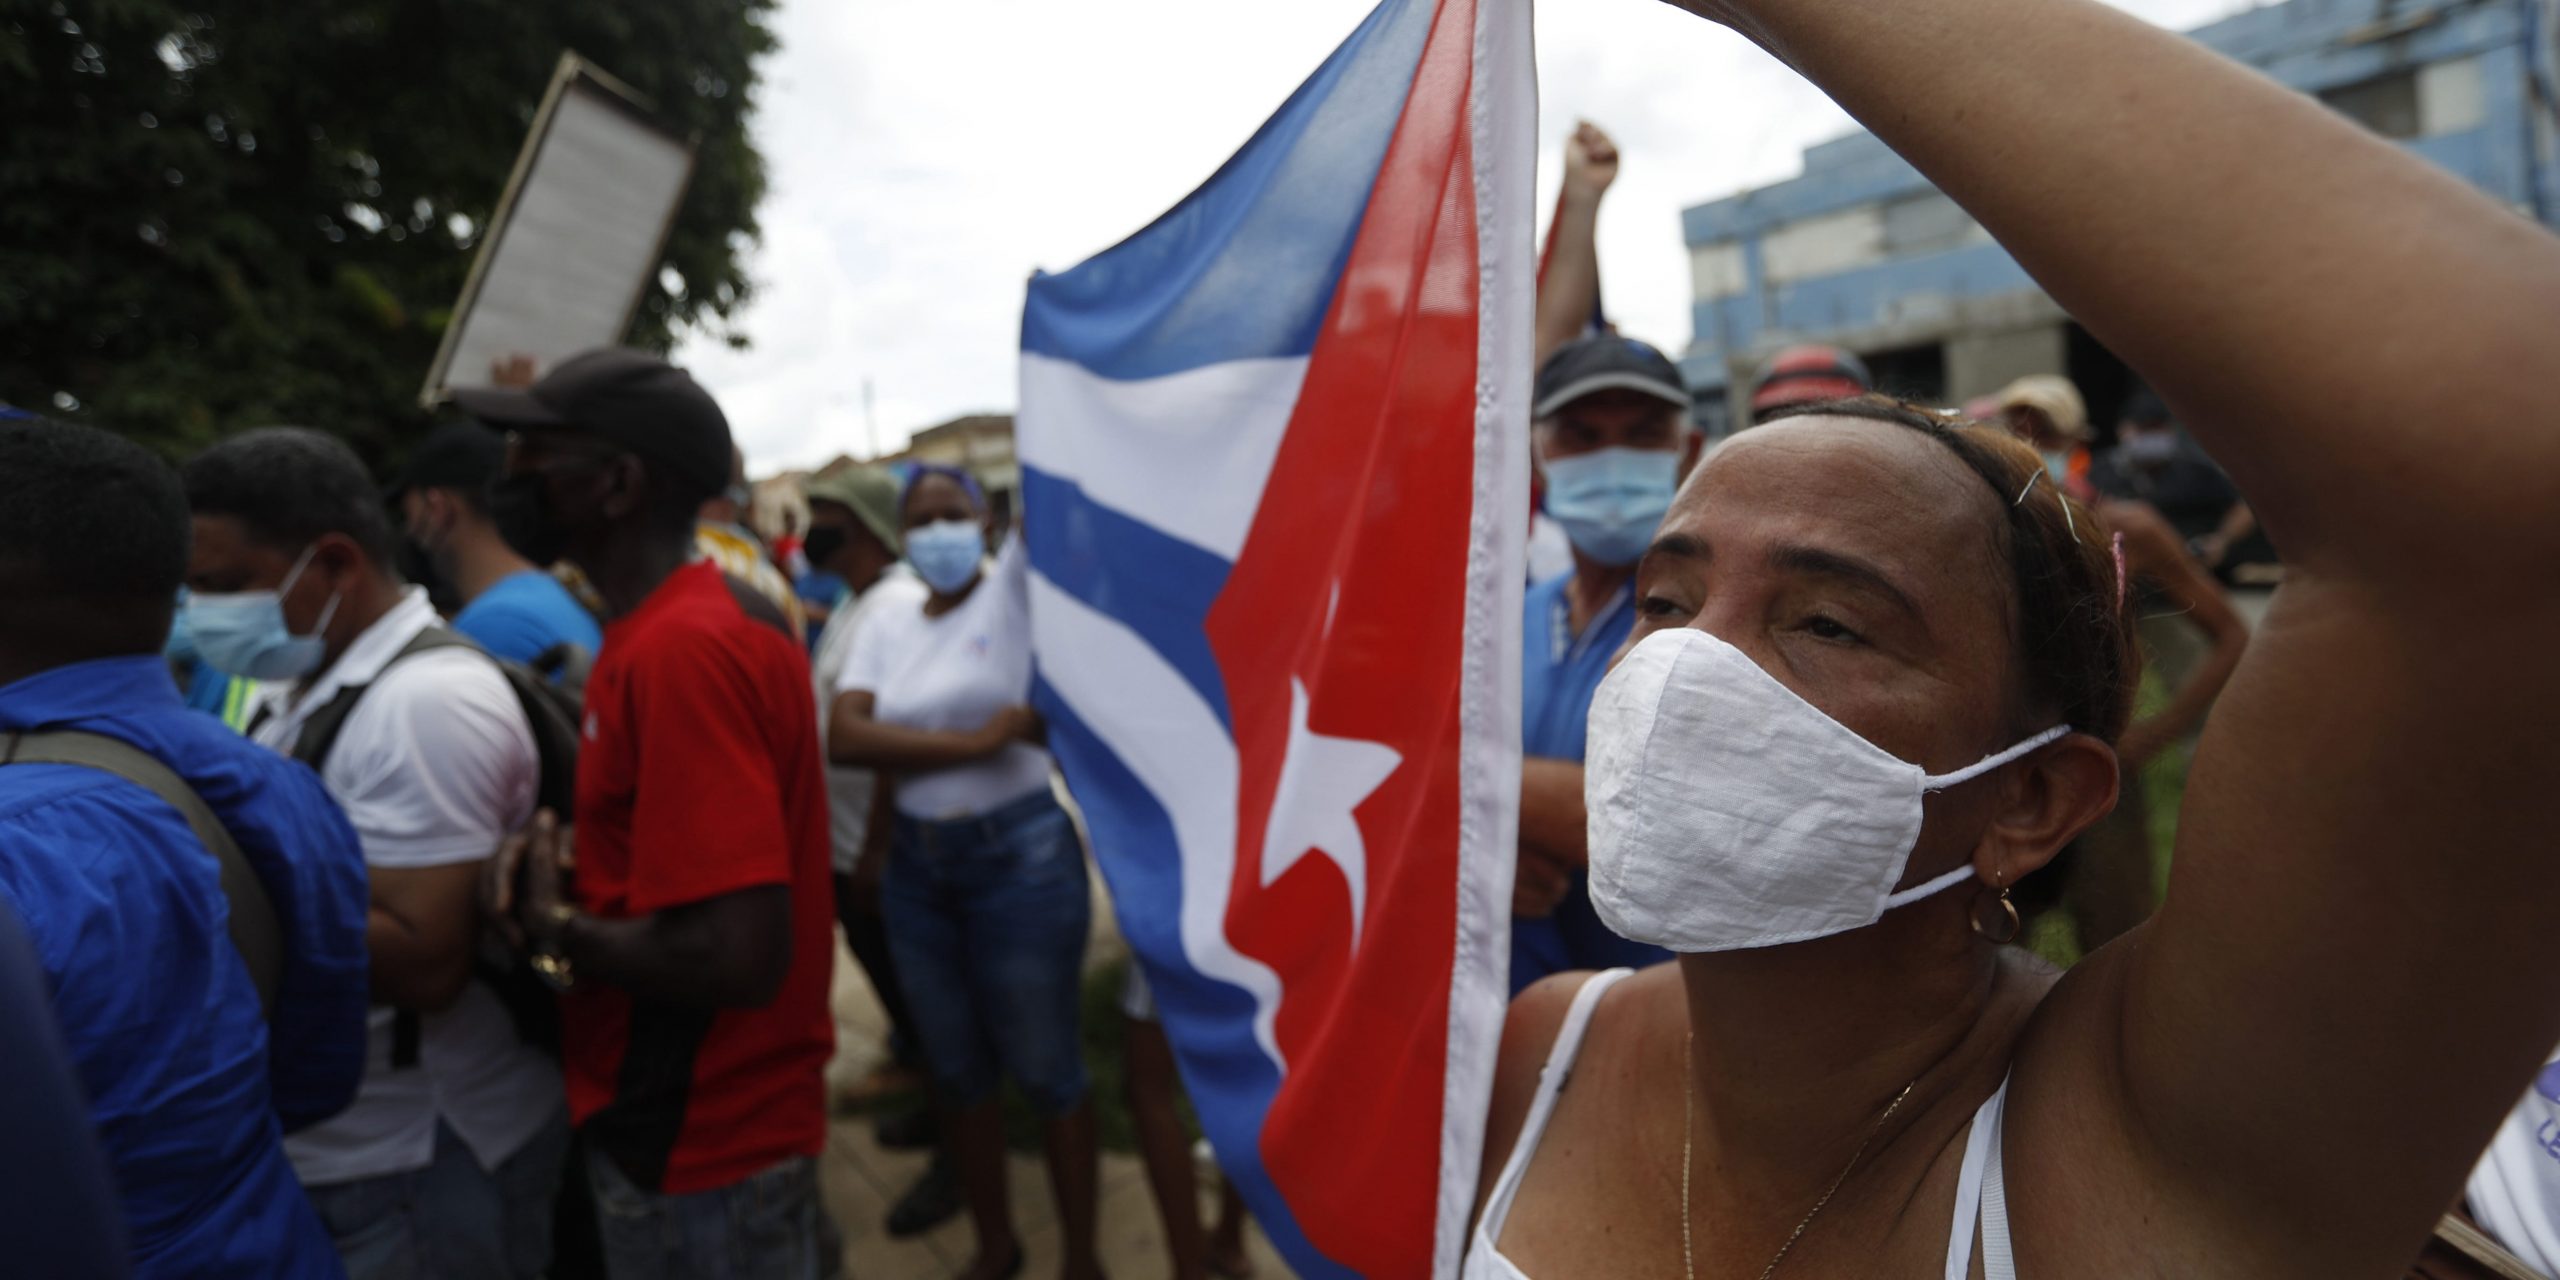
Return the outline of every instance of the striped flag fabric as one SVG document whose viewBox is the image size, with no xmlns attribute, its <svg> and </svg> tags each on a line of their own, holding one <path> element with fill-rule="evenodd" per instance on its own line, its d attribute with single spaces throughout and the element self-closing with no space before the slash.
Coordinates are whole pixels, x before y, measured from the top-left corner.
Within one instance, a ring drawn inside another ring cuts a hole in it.
<svg viewBox="0 0 2560 1280">
<path fill-rule="evenodd" d="M 1033 279 L 1024 316 L 1018 435 L 1036 661 L 1035 699 L 1220 1164 L 1301 1276 L 1455 1277 L 1463 1251 L 1501 1022 L 1519 774 L 1518 702 L 1532 329 L 1534 88 L 1528 0 L 1385 0 L 1209 182 L 1141 232 L 1072 270 Z"/>
</svg>

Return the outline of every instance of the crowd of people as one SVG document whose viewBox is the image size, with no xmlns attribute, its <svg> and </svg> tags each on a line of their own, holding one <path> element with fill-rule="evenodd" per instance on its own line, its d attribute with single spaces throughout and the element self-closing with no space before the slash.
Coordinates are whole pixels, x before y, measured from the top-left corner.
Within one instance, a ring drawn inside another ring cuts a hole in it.
<svg viewBox="0 0 2560 1280">
<path fill-rule="evenodd" d="M 1468 1275 L 2457 1275 L 2560 1271 L 2560 1063 L 2560 991 L 2534 945 L 2559 894 L 2539 789 L 2553 774 L 2550 561 L 2560 442 L 2531 387 L 2469 372 L 2484 356 L 2519 365 L 2560 330 L 2560 245 L 2423 166 L 2187 43 L 2077 0 L 1911 0 L 1886 9 L 1696 0 L 1827 87 L 1980 218 L 2078 317 L 2155 379 L 2102 429 L 2069 379 L 2031 376 L 1958 409 L 1884 395 L 1856 354 L 1812 345 L 1776 352 L 1755 378 L 1748 428 L 1710 442 L 1676 364 L 1641 340 L 1598 331 L 1597 214 L 1620 158 L 1596 127 L 1575 132 L 1538 306 L 1531 439 L 1540 485 L 1523 619 L 1521 775 L 1510 989 Z M 285 427 L 234 434 L 173 468 L 109 430 L 0 416 L 0 1055 L 0 1127 L 25 1178 L 0 1217 L 6 1269 L 41 1276 L 820 1277 L 843 1253 L 821 1193 L 837 931 L 886 1007 L 893 1079 L 928 1100 L 879 1119 L 882 1140 L 934 1153 L 885 1226 L 905 1236 L 966 1212 L 976 1280 L 1019 1273 L 1001 1093 L 1010 1084 L 1038 1117 L 1068 1280 L 1097 1276 L 1097 1124 L 1080 1023 L 1093 887 L 1083 835 L 1032 710 L 1026 555 L 962 469 L 838 467 L 805 484 L 805 523 L 756 532 L 743 458 L 713 397 L 661 358 L 609 347 L 470 391 L 385 486 L 333 435 Z M 1247 1272 L 1235 1193 L 1203 1223 L 1171 1051 L 1136 969 L 1122 994 L 1131 1106 L 1178 1280 Z M 2147 763 L 2194 754 L 2165 901 L 2157 894 Z M 2049 908 L 2087 958 L 2065 973 L 2017 946 Z M 2110 127 L 2140 97 L 2146 130 Z"/>
<path fill-rule="evenodd" d="M 87 1223 L 33 1242 L 38 1273 L 359 1277 L 828 1276 L 842 1253 L 817 1189 L 834 1031 L 828 1000 L 837 927 L 888 1008 L 897 1076 L 924 1080 L 930 1104 L 884 1115 L 882 1139 L 937 1152 L 885 1226 L 914 1236 L 967 1209 L 985 1276 L 1019 1271 L 997 1088 L 1009 1079 L 1046 1119 L 1067 1276 L 1096 1275 L 1097 1140 L 1079 1020 L 1091 898 L 1087 857 L 1032 716 L 1023 557 L 992 558 L 987 500 L 965 472 L 851 467 L 807 485 L 807 532 L 777 552 L 747 527 L 743 460 L 712 397 L 658 357 L 605 348 L 458 398 L 468 416 L 424 438 L 386 488 L 332 435 L 288 427 L 232 435 L 175 471 L 112 433 L 14 413 L 0 428 L 9 611 L 0 625 L 0 722 L 13 768 L 0 772 L 0 921 L 24 925 L 34 956 L 2 946 L 32 1046 L 61 1051 L 10 1063 L 48 1123 L 19 1129 L 66 1173 L 64 1202 L 9 1221 Z M 1131 1094 L 1179 1278 L 1247 1270 L 1232 1190 L 1214 1236 L 1201 1224 L 1170 1050 L 1133 972 Z"/>
</svg>

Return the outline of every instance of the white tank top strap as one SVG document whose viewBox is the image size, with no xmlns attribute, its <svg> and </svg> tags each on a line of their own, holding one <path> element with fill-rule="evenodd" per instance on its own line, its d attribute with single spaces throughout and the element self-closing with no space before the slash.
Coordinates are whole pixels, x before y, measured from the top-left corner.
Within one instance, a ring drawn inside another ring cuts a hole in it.
<svg viewBox="0 0 2560 1280">
<path fill-rule="evenodd" d="M 1971 1127 L 1961 1167 L 1948 1247 L 1945 1280 L 1968 1280 L 1979 1222 L 1985 1280 L 2017 1280 L 2006 1208 L 2002 1142 L 2008 1081 L 2004 1078 L 2000 1088 L 1980 1106 Z"/>
<path fill-rule="evenodd" d="M 1587 980 L 1577 993 L 1541 1071 L 1538 1087 L 1530 1110 L 1480 1219 L 1474 1253 L 1494 1256 L 1501 1231 L 1522 1180 L 1550 1120 L 1563 1085 L 1568 1080 L 1597 1004 L 1605 992 L 1634 971 L 1622 968 L 1602 972 Z"/>
</svg>

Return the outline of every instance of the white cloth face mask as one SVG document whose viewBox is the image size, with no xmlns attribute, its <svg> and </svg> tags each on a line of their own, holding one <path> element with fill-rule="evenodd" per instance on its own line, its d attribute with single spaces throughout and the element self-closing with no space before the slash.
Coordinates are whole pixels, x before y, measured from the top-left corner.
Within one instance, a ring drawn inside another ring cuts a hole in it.
<svg viewBox="0 0 2560 1280">
<path fill-rule="evenodd" d="M 1629 939 L 1689 954 L 1764 947 L 1834 935 L 1873 924 L 1888 910 L 1923 899 L 1974 878 L 1970 865 L 1895 893 L 1922 829 L 1925 795 L 1976 778 L 2070 733 L 2058 726 L 1962 770 L 1935 776 L 1867 741 L 1792 692 L 1740 650 L 1702 631 L 1682 627 L 1650 635 L 1623 658 L 1598 689 L 1590 715 L 1586 773 L 1590 897 L 1600 921 Z"/>
</svg>

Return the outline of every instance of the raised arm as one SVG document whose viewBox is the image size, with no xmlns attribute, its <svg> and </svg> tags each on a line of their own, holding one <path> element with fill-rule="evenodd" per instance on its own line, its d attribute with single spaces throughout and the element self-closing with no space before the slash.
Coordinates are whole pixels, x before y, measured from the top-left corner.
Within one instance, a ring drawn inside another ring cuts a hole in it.
<svg viewBox="0 0 2560 1280">
<path fill-rule="evenodd" d="M 2288 1246 L 2304 1274 L 2344 1274 L 2413 1252 L 2503 1111 L 2560 1034 L 2560 971 L 2544 946 L 2560 895 L 2548 794 L 2560 771 L 2560 690 L 2548 658 L 2560 611 L 2550 567 L 2560 546 L 2560 432 L 2538 379 L 2481 379 L 2479 369 L 2536 367 L 2560 341 L 2560 243 L 2451 178 L 2258 75 L 2092 0 L 1691 0 L 1803 70 L 1981 220 L 2073 315 L 2153 380 L 2239 484 L 2288 560 L 2288 583 L 2209 722 L 2190 783 L 2168 903 L 2137 940 L 2061 990 L 2110 1044 L 2051 1051 L 2120 1102 L 2127 1141 L 2184 1203 L 2225 1203 L 2235 1236 Z"/>
<path fill-rule="evenodd" d="M 1599 306 L 1600 286 L 1595 224 L 1601 200 L 1617 174 L 1619 159 L 1615 144 L 1598 126 L 1582 121 L 1567 144 L 1562 189 L 1541 268 L 1536 305 L 1536 361 L 1542 364 L 1550 353 L 1582 335 Z"/>
<path fill-rule="evenodd" d="M 2167 704 L 2129 727 L 2119 744 L 2119 755 L 2129 764 L 2138 766 L 2197 727 L 2233 675 L 2248 646 L 2248 629 L 2221 589 L 2183 545 L 2168 522 L 2144 503 L 2108 502 L 2100 511 L 2110 529 L 2123 535 L 2129 576 L 2149 582 L 2161 593 L 2167 608 L 2202 632 L 2211 648 L 2170 694 Z"/>
</svg>

